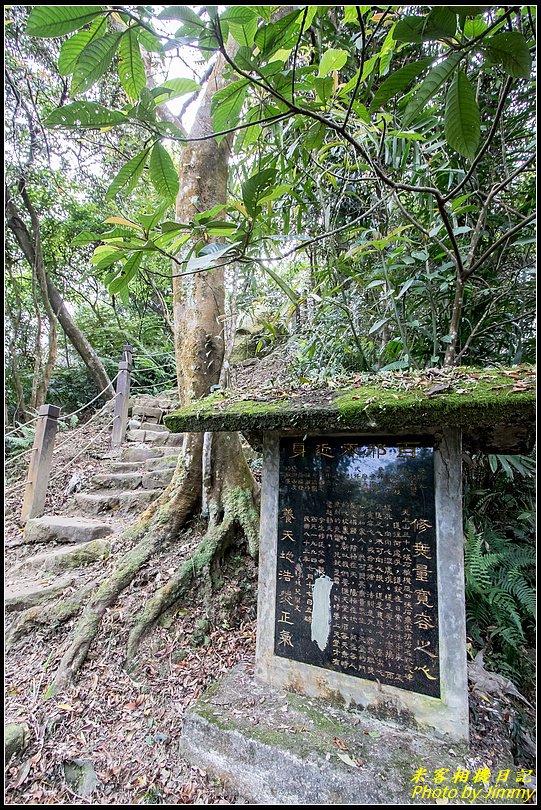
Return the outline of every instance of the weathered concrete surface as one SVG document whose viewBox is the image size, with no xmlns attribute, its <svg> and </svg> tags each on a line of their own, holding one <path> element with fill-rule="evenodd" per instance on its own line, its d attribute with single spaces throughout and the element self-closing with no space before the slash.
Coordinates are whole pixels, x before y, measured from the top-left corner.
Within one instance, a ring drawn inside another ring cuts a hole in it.
<svg viewBox="0 0 541 810">
<path fill-rule="evenodd" d="M 98 474 L 94 476 L 93 481 L 97 486 L 108 488 L 116 488 L 129 490 L 133 490 L 142 486 L 142 472 L 126 471 L 128 472 L 114 472 Z"/>
<path fill-rule="evenodd" d="M 169 455 L 164 455 L 163 458 L 152 459 L 148 459 L 144 464 L 145 468 L 149 470 L 171 468 L 177 467 L 176 466 L 178 458 L 178 452 L 174 455 L 170 455 L 171 451 L 169 450 Z"/>
<path fill-rule="evenodd" d="M 7 764 L 13 755 L 21 752 L 26 746 L 28 742 L 30 734 L 30 729 L 27 723 L 7 723 L 5 726 L 4 740 L 5 750 L 5 763 Z"/>
<path fill-rule="evenodd" d="M 161 420 L 163 413 L 162 409 L 160 407 L 156 407 L 149 405 L 141 405 L 137 404 L 139 405 L 135 405 L 132 412 L 134 417 L 141 417 L 152 418 L 157 421 Z"/>
<path fill-rule="evenodd" d="M 44 574 L 56 573 L 77 568 L 97 561 L 109 555 L 111 546 L 108 540 L 102 538 L 79 544 L 72 544 L 61 546 L 49 551 L 28 558 L 11 569 L 9 575 L 37 572 Z"/>
<path fill-rule="evenodd" d="M 397 725 L 379 720 L 366 712 L 336 709 L 323 702 L 273 689 L 252 675 L 246 665 L 239 665 L 229 672 L 221 682 L 212 686 L 186 715 L 181 740 L 181 753 L 192 763 L 207 770 L 238 794 L 256 804 L 427 804 L 426 798 L 412 797 L 413 775 L 418 768 L 426 768 L 429 774 L 436 768 L 465 768 L 466 747 L 454 746 L 450 754 L 448 744 Z"/>
<path fill-rule="evenodd" d="M 142 446 L 122 447 L 121 460 L 128 462 L 143 462 L 149 459 L 155 459 L 162 458 L 165 452 L 169 453 L 172 451 L 157 447 Z"/>
<path fill-rule="evenodd" d="M 172 479 L 175 468 L 174 467 L 164 468 L 165 469 L 153 470 L 145 473 L 142 478 L 142 485 L 144 489 L 155 489 L 161 487 L 165 487 Z"/>
<path fill-rule="evenodd" d="M 168 428 L 167 428 L 162 424 L 153 423 L 146 421 L 141 424 L 141 430 L 155 432 L 169 432 Z"/>
<path fill-rule="evenodd" d="M 119 511 L 123 513 L 143 509 L 161 494 L 161 490 L 142 490 L 124 491 L 102 490 L 89 493 L 78 493 L 75 497 L 77 504 L 82 510 L 88 514 L 99 514 L 104 512 Z"/>
<path fill-rule="evenodd" d="M 79 796 L 85 797 L 90 796 L 97 786 L 98 782 L 96 773 L 93 764 L 90 760 L 74 759 L 69 761 L 64 762 L 63 767 L 66 782 L 71 789 Z"/>
<path fill-rule="evenodd" d="M 112 531 L 111 526 L 104 522 L 76 517 L 46 516 L 38 518 L 30 519 L 25 526 L 24 535 L 24 541 L 29 544 L 53 542 L 70 543 L 80 543 L 109 535 Z"/>
<path fill-rule="evenodd" d="M 46 602 L 62 594 L 64 590 L 74 582 L 74 575 L 67 575 L 57 579 L 51 584 L 47 582 L 37 582 L 19 583 L 14 587 L 6 587 L 4 594 L 4 606 L 6 612 L 21 611 L 26 609 Z"/>
</svg>

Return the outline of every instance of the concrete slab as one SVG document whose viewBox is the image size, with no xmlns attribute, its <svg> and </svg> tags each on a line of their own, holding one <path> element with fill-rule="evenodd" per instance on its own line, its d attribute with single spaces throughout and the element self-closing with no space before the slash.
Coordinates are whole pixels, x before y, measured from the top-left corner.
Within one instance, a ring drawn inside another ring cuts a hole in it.
<svg viewBox="0 0 541 810">
<path fill-rule="evenodd" d="M 26 524 L 24 532 L 24 541 L 29 544 L 55 542 L 66 543 L 78 543 L 90 541 L 100 537 L 104 537 L 112 533 L 112 527 L 108 524 L 101 521 L 91 520 L 79 517 L 68 517 L 48 515 L 42 517 L 30 519 Z"/>
<path fill-rule="evenodd" d="M 169 432 L 168 428 L 167 428 L 162 424 L 153 423 L 149 421 L 144 421 L 141 425 L 140 429 L 145 431 L 164 432 Z"/>
<path fill-rule="evenodd" d="M 124 491 L 103 490 L 90 493 L 80 493 L 75 496 L 76 503 L 82 510 L 88 514 L 99 514 L 103 512 L 114 511 L 119 511 L 123 513 L 132 512 L 136 513 L 143 509 L 161 494 L 161 490 L 146 490 Z"/>
<path fill-rule="evenodd" d="M 73 575 L 67 575 L 57 579 L 53 582 L 45 581 L 29 581 L 16 583 L 12 586 L 5 588 L 4 601 L 5 612 L 21 611 L 49 601 L 59 595 L 74 582 L 76 577 Z"/>
<path fill-rule="evenodd" d="M 255 804 L 427 804 L 427 796 L 413 795 L 415 770 L 423 767 L 429 774 L 438 768 L 466 768 L 467 747 L 456 745 L 449 751 L 449 745 L 396 723 L 383 721 L 364 711 L 333 708 L 328 703 L 274 689 L 252 675 L 249 666 L 242 664 L 230 671 L 221 682 L 210 687 L 186 714 L 181 740 L 181 753 L 191 763 L 207 770 L 240 796 Z"/>
<path fill-rule="evenodd" d="M 45 575 L 78 568 L 84 565 L 92 563 L 109 555 L 111 546 L 110 542 L 105 539 L 96 539 L 86 543 L 63 545 L 46 552 L 28 558 L 10 570 L 9 575 L 20 574 L 34 572 L 40 572 Z"/>
<path fill-rule="evenodd" d="M 113 472 L 94 475 L 93 481 L 96 485 L 106 488 L 116 488 L 128 490 L 133 490 L 142 486 L 142 472 L 126 471 L 128 472 Z"/>
</svg>

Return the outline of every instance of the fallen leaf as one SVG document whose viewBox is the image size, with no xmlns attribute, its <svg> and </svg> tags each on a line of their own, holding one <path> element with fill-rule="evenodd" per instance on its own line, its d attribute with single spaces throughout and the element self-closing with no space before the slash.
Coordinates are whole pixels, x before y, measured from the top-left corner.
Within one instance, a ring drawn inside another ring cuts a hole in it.
<svg viewBox="0 0 541 810">
<path fill-rule="evenodd" d="M 338 738 L 334 738 L 334 742 L 341 750 L 345 751 L 349 750 L 347 745 L 341 740 Z"/>
<path fill-rule="evenodd" d="M 353 767 L 357 768 L 358 766 L 357 762 L 354 760 L 347 754 L 341 752 L 337 752 L 337 756 L 347 764 Z"/>
</svg>

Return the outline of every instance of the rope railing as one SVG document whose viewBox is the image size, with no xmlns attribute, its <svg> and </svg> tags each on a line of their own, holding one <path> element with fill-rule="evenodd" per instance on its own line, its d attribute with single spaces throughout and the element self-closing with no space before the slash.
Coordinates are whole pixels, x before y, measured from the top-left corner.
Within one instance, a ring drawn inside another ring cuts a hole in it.
<svg viewBox="0 0 541 810">
<path fill-rule="evenodd" d="M 57 454 L 62 448 L 69 444 L 75 435 L 86 429 L 88 425 L 92 422 L 108 407 L 110 402 L 116 400 L 118 394 L 115 394 L 114 397 L 105 404 L 88 419 L 84 424 L 69 432 L 69 434 L 65 441 L 59 445 L 54 448 L 53 454 Z"/>
<path fill-rule="evenodd" d="M 19 432 L 23 432 L 24 428 L 28 427 L 31 424 L 38 421 L 40 417 L 37 416 L 21 424 L 9 431 L 4 433 L 4 437 L 7 437 L 15 433 Z"/>
<path fill-rule="evenodd" d="M 92 399 L 87 403 L 79 408 L 75 411 L 71 413 L 61 417 L 59 421 L 64 421 L 71 418 L 87 408 L 103 395 L 113 384 L 117 380 L 118 376 L 118 371 L 115 376 L 105 388 Z"/>
<path fill-rule="evenodd" d="M 14 456 L 11 456 L 5 460 L 5 466 L 17 460 L 18 459 L 31 454 L 34 450 L 34 448 L 31 448 L 18 454 Z"/>
<path fill-rule="evenodd" d="M 86 452 L 93 443 L 95 443 L 96 439 L 109 428 L 118 417 L 119 416 L 113 416 L 113 418 L 96 433 L 90 440 L 87 445 L 83 448 L 68 462 L 64 465 L 62 471 L 56 474 L 49 479 L 49 483 L 64 476 L 65 470 L 70 468 L 77 459 Z"/>
<path fill-rule="evenodd" d="M 139 390 L 144 390 L 149 388 L 153 388 L 164 385 L 169 385 L 177 382 L 177 377 L 175 377 L 170 380 L 160 381 L 152 384 L 146 385 L 141 385 L 135 379 L 135 386 Z M 132 380 L 133 382 L 133 375 Z"/>
<path fill-rule="evenodd" d="M 59 418 L 58 422 L 64 422 L 86 409 L 104 394 L 115 382 L 118 376 L 118 371 L 115 376 L 105 388 L 96 395 L 88 402 L 81 406 L 76 410 Z M 7 437 L 18 432 L 23 432 L 25 428 L 32 424 L 40 419 L 40 415 L 24 423 L 22 423 L 13 429 L 5 433 L 4 436 Z"/>
<path fill-rule="evenodd" d="M 43 512 L 47 491 L 50 481 L 58 480 L 97 440 L 106 431 L 112 426 L 111 450 L 115 451 L 123 441 L 127 425 L 129 391 L 133 352 L 131 345 L 126 344 L 123 350 L 122 358 L 118 365 L 118 372 L 110 383 L 90 400 L 72 412 L 60 418 L 60 408 L 52 405 L 45 405 L 41 407 L 35 420 L 34 444 L 32 448 L 16 455 L 7 460 L 8 465 L 30 455 L 26 481 L 10 484 L 5 490 L 9 494 L 24 488 L 23 502 L 21 512 L 21 522 L 25 523 L 28 519 L 40 516 Z M 116 380 L 116 391 L 112 399 L 114 406 L 114 414 L 82 448 L 50 479 L 50 474 L 53 457 L 69 444 L 73 443 L 74 438 L 78 439 L 82 432 L 110 406 L 110 399 L 89 418 L 84 424 L 69 432 L 64 441 L 55 448 L 54 444 L 59 422 L 65 422 L 92 405 L 105 393 Z M 18 432 L 19 428 L 9 433 Z"/>
</svg>

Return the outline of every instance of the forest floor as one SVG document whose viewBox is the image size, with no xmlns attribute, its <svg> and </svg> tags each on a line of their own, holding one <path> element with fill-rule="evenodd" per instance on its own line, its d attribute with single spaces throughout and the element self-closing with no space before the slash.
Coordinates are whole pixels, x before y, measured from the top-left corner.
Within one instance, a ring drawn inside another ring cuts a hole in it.
<svg viewBox="0 0 541 810">
<path fill-rule="evenodd" d="M 179 740 L 185 712 L 199 697 L 206 687 L 239 662 L 253 667 L 255 652 L 257 567 L 240 548 L 233 548 L 222 568 L 223 584 L 212 616 L 205 607 L 209 593 L 193 592 L 189 603 L 166 613 L 147 642 L 141 646 L 137 669 L 128 674 L 123 665 L 130 618 L 181 562 L 177 546 L 166 548 L 148 563 L 105 616 L 87 661 L 71 686 L 47 698 L 47 692 L 76 620 L 57 630 L 38 629 L 20 640 L 5 658 L 5 722 L 28 722 L 31 736 L 26 750 L 6 764 L 5 804 L 246 804 L 203 770 L 186 763 L 179 754 Z M 533 724 L 533 714 L 511 696 L 470 694 L 471 747 L 471 771 L 503 761 L 514 762 L 516 767 L 532 769 L 532 745 L 528 730 Z M 62 436 L 63 447 L 55 457 L 52 475 L 57 477 L 44 511 L 61 515 L 68 500 L 63 491 L 74 474 L 85 480 L 106 466 L 107 432 L 97 435 L 109 417 L 103 417 Z M 6 570 L 35 549 L 25 546 L 18 520 L 22 496 L 21 488 L 6 494 L 5 530 Z M 74 760 L 88 763 L 96 785 L 89 796 L 79 796 L 66 779 L 64 767 Z M 190 554 L 202 537 L 203 524 L 194 520 L 182 539 L 182 556 Z M 68 469 L 67 463 L 94 436 L 93 447 Z M 102 563 L 84 569 L 87 580 L 104 574 Z M 107 564 L 111 570 L 123 547 L 118 534 L 114 552 Z M 254 370 L 248 365 L 243 372 L 254 386 Z M 23 475 L 23 469 L 10 480 L 12 487 Z M 261 372 L 261 381 L 270 377 L 267 369 Z M 119 523 L 119 531 L 128 527 Z"/>
</svg>

